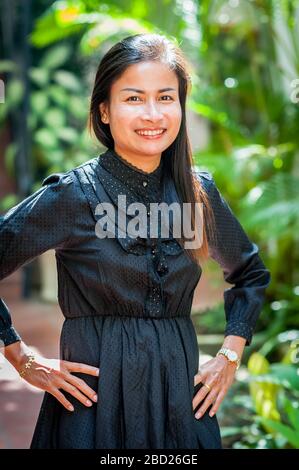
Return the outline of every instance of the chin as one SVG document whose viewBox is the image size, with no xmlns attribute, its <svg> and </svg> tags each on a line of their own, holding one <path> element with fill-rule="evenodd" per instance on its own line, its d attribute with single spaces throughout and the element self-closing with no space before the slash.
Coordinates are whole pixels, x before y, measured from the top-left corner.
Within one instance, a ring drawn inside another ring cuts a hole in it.
<svg viewBox="0 0 299 470">
<path fill-rule="evenodd" d="M 138 145 L 136 148 L 140 149 L 140 151 L 145 152 L 149 154 L 153 153 L 157 153 L 162 152 L 169 147 L 170 143 L 167 143 L 155 142 L 148 141 L 141 145 Z"/>
<path fill-rule="evenodd" d="M 145 147 L 141 149 L 138 149 L 140 154 L 146 155 L 150 156 L 160 154 L 164 151 L 164 147 L 162 148 L 157 147 L 155 148 L 151 148 Z"/>
</svg>

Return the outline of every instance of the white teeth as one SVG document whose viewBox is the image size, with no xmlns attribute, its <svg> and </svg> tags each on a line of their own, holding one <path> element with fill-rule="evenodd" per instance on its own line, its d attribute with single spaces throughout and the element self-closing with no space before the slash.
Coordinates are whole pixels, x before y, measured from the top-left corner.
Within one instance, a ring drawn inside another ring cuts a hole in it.
<svg viewBox="0 0 299 470">
<path fill-rule="evenodd" d="M 163 128 L 162 130 L 148 131 L 140 131 L 142 130 L 136 131 L 136 132 L 141 135 L 158 135 L 163 133 L 164 132 Z"/>
</svg>

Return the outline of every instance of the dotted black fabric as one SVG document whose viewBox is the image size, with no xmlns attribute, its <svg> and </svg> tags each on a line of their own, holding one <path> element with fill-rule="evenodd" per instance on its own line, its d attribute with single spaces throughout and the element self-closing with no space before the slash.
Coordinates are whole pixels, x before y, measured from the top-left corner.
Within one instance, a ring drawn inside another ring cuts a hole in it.
<svg viewBox="0 0 299 470">
<path fill-rule="evenodd" d="M 203 271 L 185 252 L 173 235 L 162 237 L 159 228 L 157 237 L 149 237 L 149 230 L 137 238 L 122 230 L 122 224 L 110 214 L 106 221 L 106 227 L 115 220 L 117 229 L 117 238 L 99 238 L 94 229 L 102 220 L 106 203 L 113 204 L 117 214 L 118 195 L 126 195 L 126 206 L 140 202 L 145 204 L 148 217 L 152 201 L 179 202 L 172 178 L 165 171 L 163 158 L 158 168 L 150 173 L 143 172 L 110 149 L 98 156 L 66 173 L 52 174 L 44 180 L 41 188 L 1 217 L 0 232 L 0 280 L 47 249 L 55 248 L 58 278 L 58 301 L 65 319 L 60 337 L 60 357 L 65 360 L 90 364 L 100 368 L 100 376 L 96 378 L 85 374 L 73 373 L 88 383 L 98 393 L 98 402 L 89 409 L 67 392 L 63 392 L 75 407 L 75 412 L 68 412 L 50 393 L 45 392 L 30 448 L 222 448 L 220 431 L 216 415 L 210 418 L 208 409 L 201 419 L 197 420 L 192 409 L 192 399 L 201 385 L 194 386 L 194 377 L 198 369 L 199 352 L 196 335 L 191 319 L 191 308 L 195 288 Z M 257 246 L 250 241 L 218 190 L 210 172 L 196 172 L 208 194 L 216 217 L 218 238 L 211 240 L 211 256 L 222 266 L 226 280 L 236 285 L 225 292 L 225 311 L 227 322 L 225 334 L 241 335 L 250 344 L 255 324 L 259 315 L 270 276 L 259 256 Z M 3 300 L 0 304 L 0 337 L 7 346 L 21 338 L 12 325 L 9 310 Z M 124 211 L 126 223 L 132 221 L 133 215 Z"/>
<path fill-rule="evenodd" d="M 225 281 L 235 286 L 224 290 L 224 304 L 226 320 L 225 336 L 230 335 L 237 335 L 246 338 L 246 347 L 251 344 L 253 333 L 264 302 L 264 293 L 270 282 L 271 276 L 269 270 L 265 266 L 259 255 L 259 247 L 249 239 L 243 228 L 219 190 L 210 172 L 201 172 L 203 186 L 208 194 L 212 205 L 216 226 L 215 237 L 208 233 L 210 255 L 222 268 Z"/>
</svg>

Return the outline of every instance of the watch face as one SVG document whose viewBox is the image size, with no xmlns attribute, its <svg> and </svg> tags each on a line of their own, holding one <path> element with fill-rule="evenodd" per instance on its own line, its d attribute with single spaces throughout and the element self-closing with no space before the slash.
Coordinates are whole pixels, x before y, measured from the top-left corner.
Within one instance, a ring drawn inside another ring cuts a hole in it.
<svg viewBox="0 0 299 470">
<path fill-rule="evenodd" d="M 229 351 L 228 355 L 229 359 L 229 360 L 234 361 L 236 361 L 238 357 L 236 352 L 234 351 Z"/>
</svg>

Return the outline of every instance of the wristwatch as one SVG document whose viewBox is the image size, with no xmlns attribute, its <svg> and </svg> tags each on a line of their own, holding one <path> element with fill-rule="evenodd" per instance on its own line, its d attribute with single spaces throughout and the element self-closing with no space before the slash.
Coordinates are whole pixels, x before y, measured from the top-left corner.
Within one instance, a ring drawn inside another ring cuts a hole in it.
<svg viewBox="0 0 299 470">
<path fill-rule="evenodd" d="M 237 365 L 236 369 L 238 369 L 240 366 L 240 359 L 236 351 L 233 350 L 225 347 L 223 347 L 217 352 L 216 356 L 220 355 L 221 354 L 225 356 L 228 360 L 228 361 L 232 363 L 236 363 Z"/>
</svg>

